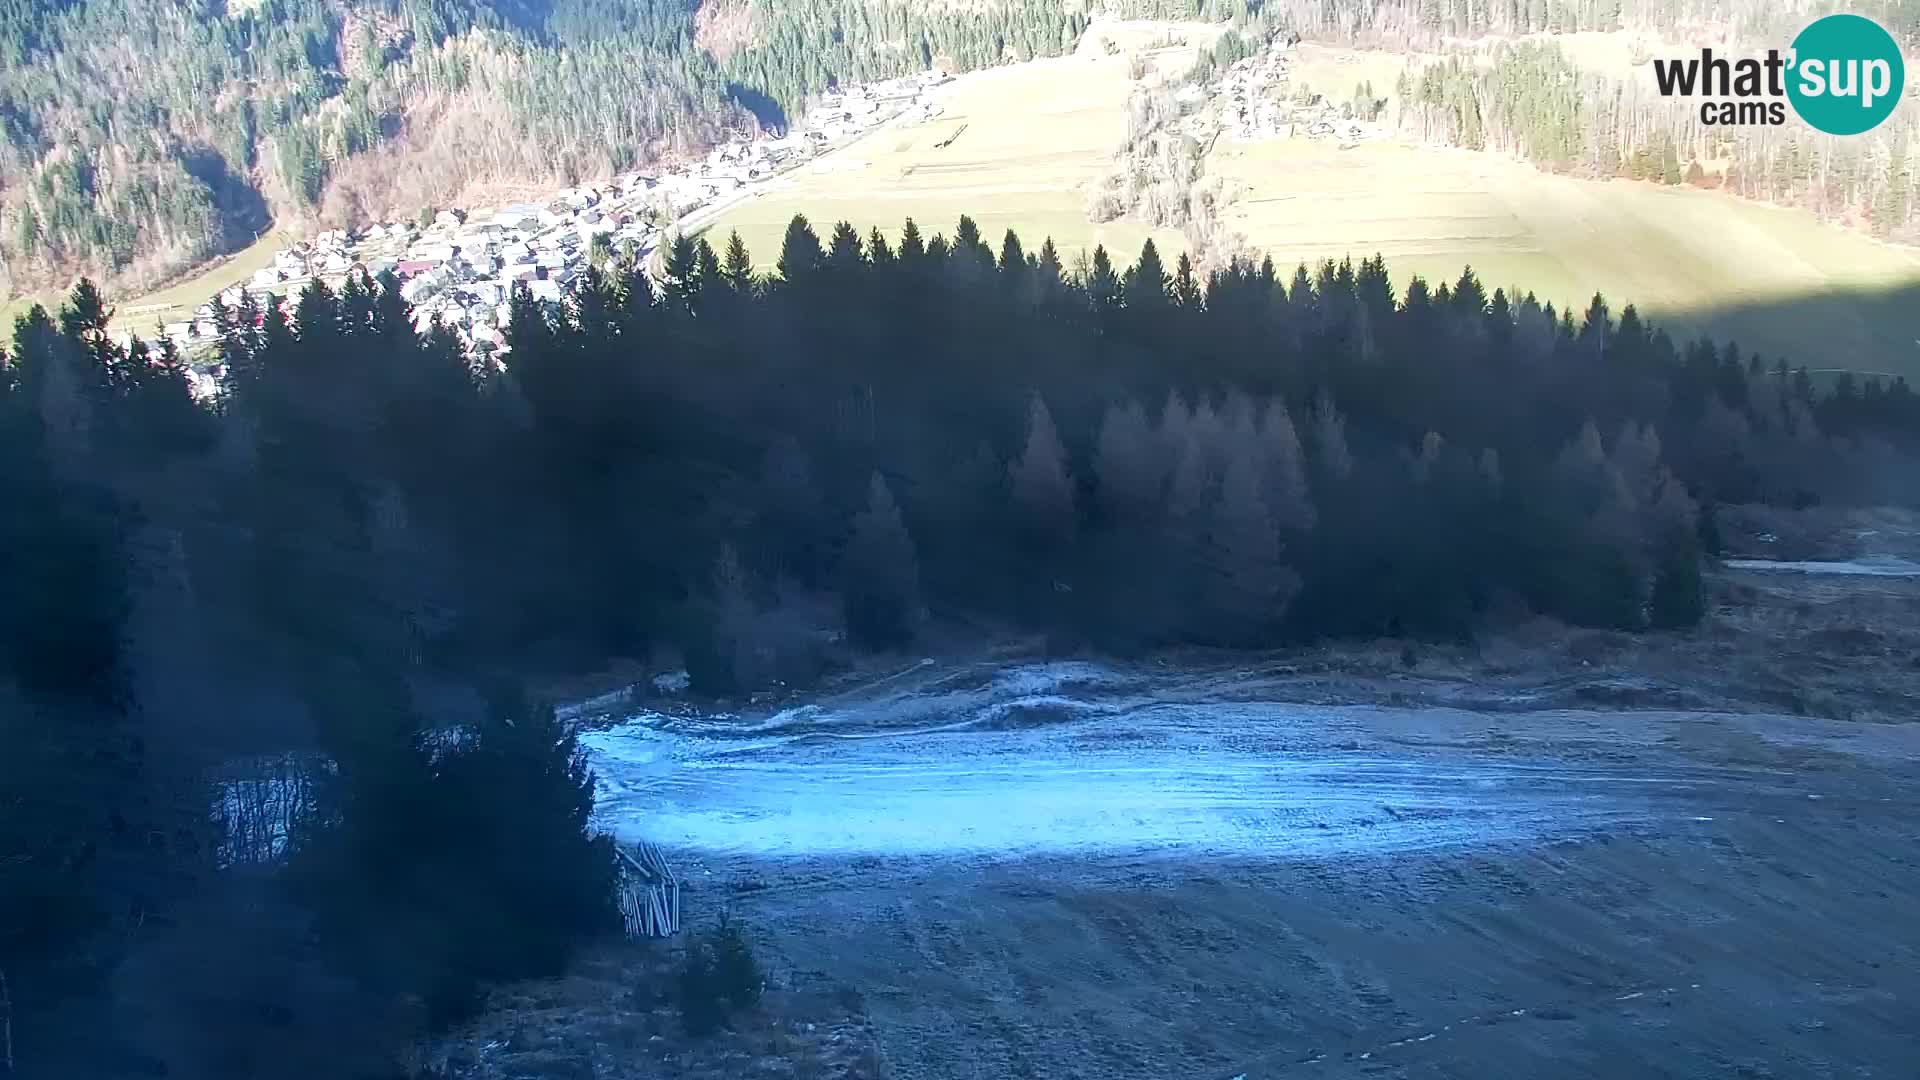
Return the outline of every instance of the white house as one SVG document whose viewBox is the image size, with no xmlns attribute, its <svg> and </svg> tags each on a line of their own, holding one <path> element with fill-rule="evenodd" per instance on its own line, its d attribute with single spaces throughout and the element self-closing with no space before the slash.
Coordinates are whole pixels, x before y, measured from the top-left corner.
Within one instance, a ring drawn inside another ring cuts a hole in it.
<svg viewBox="0 0 1920 1080">
<path fill-rule="evenodd" d="M 445 286 L 445 275 L 443 271 L 435 270 L 418 275 L 406 282 L 401 289 L 401 297 L 411 303 L 416 303 L 439 292 Z"/>
<path fill-rule="evenodd" d="M 495 215 L 494 222 L 507 229 L 514 230 L 524 229 L 530 224 L 539 220 L 543 210 L 540 205 L 528 203 L 519 203 L 508 206 Z"/>
<path fill-rule="evenodd" d="M 217 397 L 219 392 L 219 384 L 215 377 L 205 372 L 189 370 L 188 376 L 190 391 L 196 399 L 203 401 L 210 401 Z"/>
</svg>

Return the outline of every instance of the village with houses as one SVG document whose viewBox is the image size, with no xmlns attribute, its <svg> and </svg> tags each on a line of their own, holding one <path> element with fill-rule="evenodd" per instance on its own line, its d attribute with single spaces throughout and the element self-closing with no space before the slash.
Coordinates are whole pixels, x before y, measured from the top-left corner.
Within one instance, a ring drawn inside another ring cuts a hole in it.
<svg viewBox="0 0 1920 1080">
<path fill-rule="evenodd" d="M 631 260 L 658 272 L 656 255 L 675 232 L 698 230 L 732 202 L 758 194 L 766 184 L 887 122 L 921 122 L 939 116 L 943 107 L 929 92 L 951 78 L 936 69 L 915 75 L 825 92 L 785 132 L 729 142 L 696 159 L 556 191 L 548 198 L 487 209 L 441 208 L 412 220 L 325 231 L 276 252 L 270 264 L 200 305 L 188 319 L 162 325 L 160 333 L 203 362 L 195 365 L 196 391 L 212 393 L 220 375 L 212 359 L 221 330 L 216 303 L 231 308 L 250 297 L 257 307 L 290 306 L 309 282 L 320 280 L 337 289 L 351 274 L 394 274 L 422 332 L 436 322 L 453 332 L 476 360 L 497 361 L 508 351 L 505 332 L 513 288 L 523 283 L 535 299 L 557 306 L 596 258 Z M 1386 126 L 1291 84 L 1292 43 L 1277 41 L 1179 93 L 1185 127 L 1209 140 L 1217 135 L 1241 142 L 1291 138 L 1335 139 L 1347 146 L 1388 134 Z"/>
<path fill-rule="evenodd" d="M 756 194 L 759 186 L 891 120 L 930 120 L 942 110 L 926 93 L 949 79 L 933 69 L 911 76 L 824 93 L 801 119 L 780 135 L 738 140 L 713 149 L 702 159 L 562 190 L 545 199 L 482 211 L 442 208 L 417 220 L 325 231 L 274 254 L 271 264 L 199 306 L 189 319 L 163 325 L 160 333 L 191 354 L 208 354 L 222 332 L 216 302 L 231 309 L 250 297 L 261 310 L 273 304 L 287 311 L 310 282 L 318 280 L 337 288 L 352 274 L 394 274 L 422 332 L 436 321 L 453 332 L 476 359 L 493 361 L 508 351 L 504 336 L 513 288 L 523 283 L 535 299 L 557 305 L 597 256 L 617 256 L 647 267 L 674 232 L 695 229 L 726 204 Z M 212 394 L 220 375 L 217 366 L 195 365 L 196 392 Z"/>
<path fill-rule="evenodd" d="M 1343 104 L 1293 83 L 1294 43 L 1279 38 L 1258 53 L 1232 63 L 1207 85 L 1190 87 L 1180 95 L 1183 104 L 1193 107 L 1209 102 L 1216 107 L 1215 115 L 1197 122 L 1217 124 L 1220 134 L 1233 141 L 1245 143 L 1298 137 L 1336 140 L 1346 146 L 1390 135 L 1388 127 L 1371 118 L 1355 117 L 1350 103 Z"/>
</svg>

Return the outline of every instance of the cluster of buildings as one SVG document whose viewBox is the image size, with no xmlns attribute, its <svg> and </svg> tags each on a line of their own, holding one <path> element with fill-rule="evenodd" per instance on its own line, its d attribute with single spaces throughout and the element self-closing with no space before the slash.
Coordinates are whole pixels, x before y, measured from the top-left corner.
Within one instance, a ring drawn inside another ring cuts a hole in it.
<svg viewBox="0 0 1920 1080">
<path fill-rule="evenodd" d="M 803 119 L 804 137 L 818 144 L 834 143 L 866 130 L 886 120 L 903 115 L 910 121 L 929 120 L 941 115 L 943 109 L 937 102 L 923 98 L 927 91 L 947 81 L 949 77 L 936 68 L 913 75 L 877 83 L 860 85 L 823 95 Z"/>
<path fill-rule="evenodd" d="M 1203 92 L 1218 103 L 1218 118 L 1224 133 L 1238 143 L 1297 137 L 1337 139 L 1350 144 L 1386 135 L 1383 124 L 1353 118 L 1318 94 L 1310 94 L 1305 101 L 1288 93 L 1292 61 L 1291 47 L 1285 40 L 1279 40 L 1255 55 L 1235 62 Z"/>
<path fill-rule="evenodd" d="M 787 134 L 734 142 L 712 149 L 705 157 L 649 174 L 632 173 L 604 182 L 565 189 L 542 201 L 510 205 L 486 215 L 446 208 L 418 222 L 379 223 L 360 229 L 329 230 L 275 253 L 271 264 L 216 297 L 230 307 L 250 296 L 261 309 L 276 304 L 286 311 L 311 281 L 320 280 L 337 289 L 351 274 L 395 275 L 422 331 L 436 320 L 456 334 L 472 354 L 486 359 L 506 352 L 503 334 L 513 288 L 523 282 L 536 299 L 558 304 L 599 250 L 647 264 L 668 231 L 724 201 L 753 194 L 754 187 L 877 125 L 900 117 L 915 120 L 939 115 L 940 106 L 923 95 L 949 78 L 937 70 L 825 94 Z M 211 300 L 185 320 L 164 325 L 162 333 L 186 349 L 212 344 L 221 332 Z"/>
</svg>

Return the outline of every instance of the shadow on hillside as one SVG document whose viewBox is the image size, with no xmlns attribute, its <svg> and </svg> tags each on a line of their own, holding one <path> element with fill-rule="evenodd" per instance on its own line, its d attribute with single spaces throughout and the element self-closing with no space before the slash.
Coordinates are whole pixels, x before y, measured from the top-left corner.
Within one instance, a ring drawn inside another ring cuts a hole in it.
<svg viewBox="0 0 1920 1080">
<path fill-rule="evenodd" d="M 1763 298 L 1710 308 L 1664 309 L 1652 298 L 1639 304 L 1641 311 L 1681 343 L 1703 334 L 1720 342 L 1735 341 L 1744 354 L 1759 353 L 1769 367 L 1783 357 L 1790 367 L 1804 366 L 1814 373 L 1848 371 L 1886 376 L 1901 375 L 1920 386 L 1920 281 L 1905 285 L 1873 289 L 1836 289 Z M 1621 304 L 1609 298 L 1617 313 Z"/>
<path fill-rule="evenodd" d="M 764 131 L 785 131 L 788 125 L 788 119 L 784 111 L 776 101 L 764 93 L 738 83 L 730 83 L 728 89 L 729 96 L 754 116 Z"/>
<path fill-rule="evenodd" d="M 263 196 L 245 177 L 234 172 L 220 153 L 210 149 L 188 151 L 181 160 L 187 173 L 207 188 L 219 212 L 218 216 L 224 227 L 221 248 L 230 251 L 243 248 L 254 241 L 260 233 L 272 224 L 271 214 Z"/>
</svg>

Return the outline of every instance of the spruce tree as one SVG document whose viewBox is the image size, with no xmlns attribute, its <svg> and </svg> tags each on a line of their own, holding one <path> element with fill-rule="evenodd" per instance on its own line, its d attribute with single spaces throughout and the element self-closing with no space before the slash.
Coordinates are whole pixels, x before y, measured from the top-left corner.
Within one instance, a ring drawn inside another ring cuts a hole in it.
<svg viewBox="0 0 1920 1080">
<path fill-rule="evenodd" d="M 855 228 L 848 222 L 843 220 L 834 226 L 825 260 L 825 266 L 837 273 L 844 274 L 853 272 L 865 265 L 865 254 L 860 236 Z"/>
<path fill-rule="evenodd" d="M 1166 461 L 1144 411 L 1137 402 L 1130 400 L 1108 407 L 1097 437 L 1094 466 L 1102 512 L 1109 523 L 1136 526 L 1153 521 L 1161 507 Z"/>
<path fill-rule="evenodd" d="M 867 241 L 867 255 L 869 263 L 878 271 L 891 272 L 897 259 L 896 254 L 877 225 L 870 229 Z"/>
<path fill-rule="evenodd" d="M 855 516 L 848 545 L 840 567 L 844 617 L 849 637 L 868 648 L 887 648 L 902 645 L 912 638 L 919 613 L 919 576 L 916 553 L 899 510 L 885 482 L 877 472 L 870 478 L 867 508 Z"/>
<path fill-rule="evenodd" d="M 1190 310 L 1197 309 L 1202 305 L 1202 293 L 1189 255 L 1183 251 L 1178 258 L 1171 288 L 1172 298 L 1181 306 Z"/>
<path fill-rule="evenodd" d="M 1010 228 L 1004 233 L 998 264 L 999 271 L 1005 276 L 1026 268 L 1026 257 L 1017 234 Z"/>
<path fill-rule="evenodd" d="M 1122 296 L 1121 283 L 1112 266 L 1111 261 L 1103 245 L 1097 245 L 1093 253 L 1084 284 L 1088 302 L 1096 313 L 1110 311 L 1119 305 Z"/>
<path fill-rule="evenodd" d="M 717 289 L 725 287 L 725 275 L 718 256 L 706 238 L 702 236 L 698 241 L 696 247 L 696 279 L 703 292 L 710 288 Z"/>
<path fill-rule="evenodd" d="M 668 244 L 661 274 L 662 288 L 669 302 L 681 311 L 691 310 L 701 285 L 699 270 L 699 253 L 693 238 L 683 233 L 677 233 Z"/>
<path fill-rule="evenodd" d="M 807 279 L 821 264 L 824 257 L 819 240 L 805 216 L 797 213 L 787 227 L 777 268 L 784 280 L 790 284 L 797 284 Z"/>
<path fill-rule="evenodd" d="M 784 434 L 771 442 L 761 463 L 759 504 L 763 513 L 761 535 L 767 539 L 769 562 L 780 571 L 810 585 L 818 581 L 824 568 L 826 553 L 826 503 L 815 479 L 809 456 L 797 440 Z"/>
<path fill-rule="evenodd" d="M 1164 269 L 1153 241 L 1149 238 L 1143 244 L 1139 258 L 1126 273 L 1123 288 L 1124 304 L 1130 309 L 1150 315 L 1164 309 L 1168 301 L 1170 280 Z"/>
<path fill-rule="evenodd" d="M 1036 258 L 1035 267 L 1035 285 L 1038 298 L 1043 305 L 1049 303 L 1059 295 L 1064 284 L 1064 269 L 1051 236 L 1045 238 Z"/>
<path fill-rule="evenodd" d="M 1071 542 L 1076 524 L 1072 481 L 1067 468 L 1065 452 L 1044 401 L 1036 394 L 1030 397 L 1026 437 L 1023 452 L 1009 467 L 1009 490 L 1028 540 L 1043 550 L 1056 550 Z"/>
<path fill-rule="evenodd" d="M 1313 415 L 1314 444 L 1316 465 L 1333 482 L 1344 480 L 1352 473 L 1354 464 L 1345 434 L 1345 417 L 1336 407 L 1330 394 L 1323 390 L 1316 399 Z"/>
<path fill-rule="evenodd" d="M 1260 423 L 1259 442 L 1264 455 L 1263 472 L 1263 495 L 1279 529 L 1296 534 L 1312 529 L 1317 518 L 1310 496 L 1304 453 L 1295 427 L 1282 399 L 1275 397 L 1269 401 Z"/>
<path fill-rule="evenodd" d="M 1279 620 L 1286 602 L 1298 588 L 1298 578 L 1281 563 L 1278 527 L 1262 493 L 1262 448 L 1256 441 L 1236 440 L 1225 470 L 1218 498 L 1212 504 L 1207 525 L 1206 579 L 1206 633 L 1223 643 L 1247 645 L 1259 642 L 1264 632 Z"/>
<path fill-rule="evenodd" d="M 899 255 L 902 265 L 911 268 L 917 266 L 926 253 L 925 246 L 920 232 L 913 219 L 910 217 L 905 220 L 899 250 Z"/>
<path fill-rule="evenodd" d="M 730 234 L 724 258 L 722 278 L 735 293 L 743 295 L 750 293 L 754 289 L 755 279 L 751 257 L 738 231 L 734 230 Z"/>
</svg>

